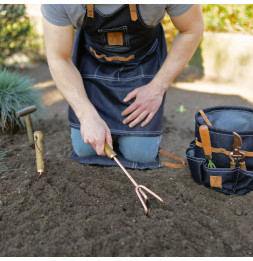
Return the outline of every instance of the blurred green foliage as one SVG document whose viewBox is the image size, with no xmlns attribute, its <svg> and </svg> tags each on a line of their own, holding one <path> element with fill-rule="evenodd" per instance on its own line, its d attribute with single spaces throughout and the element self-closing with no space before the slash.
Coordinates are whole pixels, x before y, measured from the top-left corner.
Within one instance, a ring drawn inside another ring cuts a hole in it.
<svg viewBox="0 0 253 261">
<path fill-rule="evenodd" d="M 226 4 L 222 5 L 218 4 L 203 4 L 202 9 L 204 17 L 205 25 L 205 31 L 224 32 L 244 32 L 248 33 L 253 34 L 253 4 Z"/>
<path fill-rule="evenodd" d="M 0 57 L 0 65 L 5 65 L 6 59 L 13 56 L 15 54 L 22 53 L 34 59 L 38 55 L 38 51 L 40 43 L 38 41 L 38 36 L 34 25 L 32 25 L 29 18 L 26 14 L 26 6 L 23 4 L 0 4 L 0 44 L 1 48 Z"/>
<path fill-rule="evenodd" d="M 253 34 L 253 4 L 226 4 L 222 5 L 218 4 L 202 4 L 201 6 L 202 8 L 205 26 L 205 31 L 220 32 L 241 32 Z M 162 22 L 163 25 L 166 30 L 166 37 L 168 46 L 170 46 L 172 42 L 178 31 L 173 26 L 168 15 L 166 15 Z"/>
<path fill-rule="evenodd" d="M 205 31 L 220 32 L 228 32 L 232 33 L 241 32 L 251 34 L 253 34 L 253 4 L 226 4 L 222 5 L 218 4 L 203 4 L 201 5 L 203 13 L 205 27 Z M 165 30 L 165 34 L 167 45 L 169 50 L 174 39 L 178 32 L 178 31 L 173 25 L 168 14 L 163 18 L 162 24 Z M 202 59 L 201 50 L 201 44 L 200 44 L 188 65 L 194 66 L 199 68 L 203 71 Z"/>
</svg>

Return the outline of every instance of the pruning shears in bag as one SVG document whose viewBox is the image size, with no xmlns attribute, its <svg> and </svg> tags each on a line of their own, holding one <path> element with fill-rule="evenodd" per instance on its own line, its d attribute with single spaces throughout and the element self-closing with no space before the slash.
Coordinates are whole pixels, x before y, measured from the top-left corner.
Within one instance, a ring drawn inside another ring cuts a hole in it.
<svg viewBox="0 0 253 261">
<path fill-rule="evenodd" d="M 246 157 L 245 153 L 241 151 L 242 141 L 240 135 L 235 132 L 233 132 L 234 137 L 233 150 L 229 155 L 230 161 L 230 168 L 235 168 L 238 162 L 241 169 L 246 170 L 246 166 L 244 158 Z"/>
</svg>

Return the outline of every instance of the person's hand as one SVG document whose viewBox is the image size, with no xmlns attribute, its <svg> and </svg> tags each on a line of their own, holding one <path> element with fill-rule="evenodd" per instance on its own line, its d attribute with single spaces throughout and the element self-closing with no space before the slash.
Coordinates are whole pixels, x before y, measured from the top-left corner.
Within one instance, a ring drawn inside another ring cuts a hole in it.
<svg viewBox="0 0 253 261">
<path fill-rule="evenodd" d="M 105 141 L 112 147 L 112 139 L 110 130 L 105 122 L 99 115 L 96 111 L 91 111 L 80 120 L 81 126 L 80 128 L 82 137 L 85 143 L 91 145 L 97 153 L 99 155 L 105 156 L 105 153 L 104 151 Z"/>
<path fill-rule="evenodd" d="M 135 89 L 131 92 L 125 97 L 124 102 L 128 102 L 134 98 L 136 99 L 131 105 L 122 112 L 122 116 L 127 116 L 122 123 L 126 124 L 130 123 L 129 126 L 131 128 L 135 126 L 141 122 L 141 127 L 143 127 L 149 123 L 152 119 L 158 110 L 162 102 L 163 96 L 165 92 L 160 89 L 156 88 L 152 82 L 148 84 L 143 86 Z"/>
</svg>

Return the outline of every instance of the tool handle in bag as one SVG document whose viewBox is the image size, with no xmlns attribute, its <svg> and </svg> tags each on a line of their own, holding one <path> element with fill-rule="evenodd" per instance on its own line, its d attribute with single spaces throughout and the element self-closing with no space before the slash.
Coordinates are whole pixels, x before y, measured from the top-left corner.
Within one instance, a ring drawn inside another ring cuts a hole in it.
<svg viewBox="0 0 253 261">
<path fill-rule="evenodd" d="M 104 150 L 107 156 L 111 159 L 112 159 L 117 156 L 116 152 L 114 152 L 114 151 L 106 141 L 105 143 Z"/>
<path fill-rule="evenodd" d="M 43 132 L 39 131 L 38 131 L 34 133 L 34 142 L 35 146 L 36 158 L 37 172 L 43 173 L 44 171 L 44 161 L 43 156 L 44 152 L 43 143 Z"/>
<path fill-rule="evenodd" d="M 199 127 L 199 131 L 203 147 L 205 155 L 209 157 L 211 159 L 212 154 L 211 147 L 211 143 L 209 131 L 208 126 L 204 125 L 202 125 Z"/>
</svg>

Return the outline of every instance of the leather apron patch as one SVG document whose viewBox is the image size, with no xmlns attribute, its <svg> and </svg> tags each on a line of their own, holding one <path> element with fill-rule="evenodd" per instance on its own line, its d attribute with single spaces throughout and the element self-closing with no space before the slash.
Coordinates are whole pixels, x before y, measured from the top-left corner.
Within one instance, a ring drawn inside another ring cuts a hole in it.
<svg viewBox="0 0 253 261">
<path fill-rule="evenodd" d="M 222 177 L 218 176 L 210 176 L 210 185 L 211 187 L 222 188 Z"/>
<path fill-rule="evenodd" d="M 107 35 L 108 45 L 115 46 L 123 46 L 123 32 L 108 32 Z"/>
</svg>

